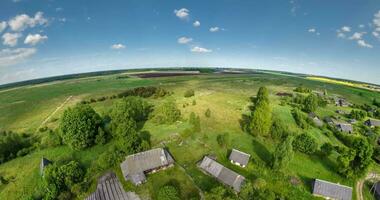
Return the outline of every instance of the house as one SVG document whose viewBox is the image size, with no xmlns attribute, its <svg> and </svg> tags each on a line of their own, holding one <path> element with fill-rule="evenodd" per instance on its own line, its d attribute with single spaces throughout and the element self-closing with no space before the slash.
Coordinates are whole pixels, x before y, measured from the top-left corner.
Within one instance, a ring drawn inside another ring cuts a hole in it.
<svg viewBox="0 0 380 200">
<path fill-rule="evenodd" d="M 318 179 L 313 180 L 312 190 L 312 194 L 316 196 L 323 197 L 327 199 L 346 200 L 351 200 L 352 198 L 352 188 L 347 186 L 341 185 Z"/>
<path fill-rule="evenodd" d="M 380 182 L 377 182 L 373 187 L 374 197 L 375 195 L 376 200 L 380 200 Z"/>
<path fill-rule="evenodd" d="M 140 200 L 139 196 L 133 192 L 126 192 L 123 188 L 116 175 L 112 172 L 109 172 L 104 175 L 98 179 L 98 183 L 97 186 L 96 191 L 89 195 L 85 200 L 136 200 Z"/>
<path fill-rule="evenodd" d="M 339 131 L 344 132 L 351 133 L 353 132 L 353 128 L 351 124 L 344 123 L 340 122 L 337 122 L 336 125 L 336 127 Z"/>
<path fill-rule="evenodd" d="M 44 176 L 44 170 L 48 165 L 52 163 L 51 161 L 43 157 L 42 157 L 40 165 L 40 175 L 43 176 Z"/>
<path fill-rule="evenodd" d="M 121 163 L 120 167 L 124 177 L 126 181 L 130 180 L 133 184 L 138 185 L 144 183 L 146 179 L 145 173 L 153 173 L 161 169 L 164 169 L 173 165 L 174 164 L 174 160 L 167 150 L 160 148 L 154 149 L 127 156 L 125 160 Z"/>
<path fill-rule="evenodd" d="M 250 157 L 250 155 L 241 151 L 234 149 L 233 148 L 229 157 L 229 160 L 234 164 L 242 167 L 246 167 L 249 161 Z"/>
<path fill-rule="evenodd" d="M 355 119 L 349 119 L 347 122 L 351 124 L 354 124 L 358 121 Z"/>
<path fill-rule="evenodd" d="M 243 183 L 245 179 L 243 176 L 225 167 L 219 163 L 207 156 L 205 156 L 199 165 L 200 168 L 204 171 L 216 178 L 216 179 L 222 183 L 231 187 L 237 192 L 239 192 Z"/>
<path fill-rule="evenodd" d="M 351 105 L 351 104 L 344 99 L 342 98 L 338 98 L 336 99 L 335 100 L 335 104 L 336 106 L 347 107 Z"/>
<path fill-rule="evenodd" d="M 315 113 L 312 112 L 308 114 L 308 117 L 313 120 L 314 124 L 319 127 L 323 126 L 323 123 Z"/>
<path fill-rule="evenodd" d="M 334 125 L 336 122 L 336 120 L 331 117 L 325 117 L 324 120 L 327 124 L 332 125 Z"/>
<path fill-rule="evenodd" d="M 369 120 L 365 121 L 365 125 L 366 125 L 373 128 L 374 127 L 379 127 L 380 125 L 380 120 L 372 119 L 367 119 Z"/>
</svg>

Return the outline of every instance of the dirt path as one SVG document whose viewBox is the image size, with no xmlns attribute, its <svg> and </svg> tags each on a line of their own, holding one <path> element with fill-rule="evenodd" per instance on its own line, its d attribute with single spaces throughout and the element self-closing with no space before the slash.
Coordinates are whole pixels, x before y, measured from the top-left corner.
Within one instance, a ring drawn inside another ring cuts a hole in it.
<svg viewBox="0 0 380 200">
<path fill-rule="evenodd" d="M 69 96 L 66 100 L 51 113 L 39 126 L 36 130 L 36 132 L 51 119 L 51 117 L 61 109 L 73 96 Z"/>
<path fill-rule="evenodd" d="M 366 180 L 373 179 L 380 180 L 380 174 L 374 173 L 375 172 L 370 172 L 365 178 L 358 181 L 356 185 L 356 188 L 357 200 L 364 200 L 363 193 L 363 189 L 364 183 Z"/>
</svg>

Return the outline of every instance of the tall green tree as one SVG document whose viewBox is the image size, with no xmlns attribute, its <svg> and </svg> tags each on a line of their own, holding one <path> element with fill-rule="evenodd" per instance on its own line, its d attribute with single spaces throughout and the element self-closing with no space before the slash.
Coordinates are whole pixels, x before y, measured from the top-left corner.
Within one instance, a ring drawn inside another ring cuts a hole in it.
<svg viewBox="0 0 380 200">
<path fill-rule="evenodd" d="M 293 139 L 291 136 L 288 136 L 285 141 L 284 141 L 276 147 L 274 154 L 273 152 L 272 163 L 272 168 L 275 170 L 280 170 L 284 168 L 289 164 L 292 159 L 294 154 L 292 145 Z"/>
<path fill-rule="evenodd" d="M 318 97 L 314 94 L 311 94 L 307 96 L 304 102 L 303 109 L 304 111 L 309 113 L 311 112 L 315 112 L 316 108 L 317 109 L 319 102 L 319 101 Z"/>
<path fill-rule="evenodd" d="M 256 135 L 260 135 L 264 136 L 268 135 L 272 124 L 272 109 L 270 105 L 269 98 L 268 90 L 264 87 L 260 87 L 259 92 L 258 90 L 257 96 L 253 101 L 253 108 L 251 116 L 250 128 L 251 134 Z"/>
<path fill-rule="evenodd" d="M 86 148 L 93 145 L 97 134 L 98 134 L 98 129 L 101 125 L 101 119 L 99 115 L 88 105 L 81 104 L 77 104 L 77 105 L 64 111 L 59 127 L 61 135 L 63 139 L 64 143 L 68 144 L 70 147 L 77 150 Z"/>
<path fill-rule="evenodd" d="M 158 123 L 162 123 L 171 124 L 177 121 L 181 118 L 181 113 L 179 109 L 177 107 L 174 101 L 167 101 L 163 103 L 156 108 L 153 113 L 153 120 Z"/>
</svg>

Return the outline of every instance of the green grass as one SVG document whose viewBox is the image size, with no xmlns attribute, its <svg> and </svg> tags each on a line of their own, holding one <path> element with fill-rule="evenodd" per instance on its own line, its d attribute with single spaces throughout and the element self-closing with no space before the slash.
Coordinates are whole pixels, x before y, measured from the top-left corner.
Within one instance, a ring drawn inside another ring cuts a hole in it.
<svg viewBox="0 0 380 200">
<path fill-rule="evenodd" d="M 171 125 L 157 124 L 148 119 L 142 130 L 150 133 L 153 147 L 167 146 L 178 164 L 185 168 L 185 172 L 178 166 L 148 176 L 148 182 L 138 187 L 124 181 L 119 168 L 110 169 L 117 173 L 125 189 L 135 191 L 142 197 L 155 197 L 157 191 L 162 185 L 170 183 L 178 185 L 183 199 L 198 195 L 197 186 L 205 192 L 220 184 L 213 178 L 203 173 L 196 167 L 196 163 L 206 154 L 216 155 L 219 162 L 245 176 L 248 180 L 253 180 L 259 177 L 264 178 L 271 189 L 279 191 L 290 196 L 296 196 L 301 199 L 313 199 L 310 193 L 312 179 L 318 178 L 353 186 L 356 180 L 346 179 L 336 173 L 336 155 L 334 154 L 326 158 L 316 155 L 310 156 L 300 153 L 296 153 L 288 168 L 281 173 L 273 172 L 269 167 L 271 156 L 278 142 L 268 138 L 256 138 L 242 131 L 239 123 L 242 113 L 246 112 L 249 104 L 249 98 L 257 93 L 259 86 L 265 86 L 269 88 L 274 115 L 283 121 L 291 132 L 297 133 L 308 132 L 316 139 L 319 145 L 328 142 L 341 144 L 334 136 L 328 138 L 321 129 L 314 128 L 303 130 L 297 127 L 291 114 L 291 106 L 279 106 L 280 100 L 275 94 L 279 92 L 290 92 L 297 86 L 301 84 L 315 90 L 327 90 L 329 94 L 335 94 L 346 97 L 350 102 L 359 104 L 366 103 L 370 104 L 374 97 L 380 100 L 380 94 L 370 91 L 295 77 L 270 74 L 255 74 L 253 75 L 206 75 L 198 76 L 142 79 L 138 78 L 116 79 L 116 75 L 62 81 L 34 86 L 28 86 L 6 91 L 0 91 L 0 129 L 34 133 L 36 128 L 69 96 L 74 96 L 66 105 L 52 117 L 58 119 L 62 113 L 64 109 L 84 99 L 96 98 L 114 94 L 132 87 L 152 85 L 161 87 L 174 92 L 171 96 L 157 99 L 149 98 L 148 102 L 156 106 L 168 99 L 174 99 L 182 114 L 182 120 Z M 103 152 L 107 149 L 108 145 L 94 147 L 77 153 L 64 146 L 36 151 L 31 154 L 0 165 L 0 173 L 11 179 L 8 185 L 0 186 L 0 199 L 19 199 L 32 193 L 43 183 L 39 175 L 39 162 L 42 156 L 55 160 L 72 156 L 88 167 Z M 252 158 L 247 168 L 240 168 L 230 163 L 227 159 L 227 154 L 231 148 L 236 148 L 251 154 Z M 185 136 L 181 134 L 189 125 L 186 121 L 192 111 L 201 117 L 201 132 Z M 91 104 L 98 113 L 105 115 L 109 110 L 115 100 L 107 100 Z M 229 133 L 229 145 L 225 148 L 219 146 L 216 141 L 217 134 Z M 316 113 L 321 117 L 335 114 L 336 107 L 330 105 L 325 108 L 319 108 Z M 194 89 L 195 97 L 186 98 L 182 95 L 189 89 Z M 290 185 L 290 177 L 296 177 L 301 181 L 299 185 Z M 51 128 L 56 128 L 60 120 L 45 124 Z M 204 114 L 207 109 L 211 109 L 211 117 L 207 118 Z M 192 105 L 193 100 L 197 101 L 196 105 Z M 374 166 L 375 170 L 380 170 L 378 166 Z M 95 182 L 91 188 L 95 190 Z M 193 179 L 196 185 L 191 180 L 188 175 Z M 80 197 L 85 197 L 89 192 Z"/>
</svg>

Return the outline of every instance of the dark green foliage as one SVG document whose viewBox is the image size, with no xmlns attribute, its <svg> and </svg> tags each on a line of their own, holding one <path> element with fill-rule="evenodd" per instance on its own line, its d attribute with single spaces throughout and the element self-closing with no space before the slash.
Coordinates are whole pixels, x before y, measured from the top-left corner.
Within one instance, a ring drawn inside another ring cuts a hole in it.
<svg viewBox="0 0 380 200">
<path fill-rule="evenodd" d="M 217 142 L 221 147 L 225 147 L 228 146 L 229 140 L 229 134 L 227 133 L 223 133 L 225 134 L 221 134 L 217 135 Z"/>
<path fill-rule="evenodd" d="M 166 186 L 161 187 L 158 192 L 157 196 L 157 200 L 181 200 L 178 189 L 175 187 L 170 185 L 166 185 Z"/>
<path fill-rule="evenodd" d="M 311 94 L 307 96 L 303 104 L 303 110 L 308 113 L 313 112 L 316 110 L 319 104 L 319 100 L 317 96 L 313 94 Z"/>
<path fill-rule="evenodd" d="M 151 87 L 139 87 L 122 92 L 117 95 L 119 98 L 131 96 L 137 96 L 145 98 L 150 97 L 154 95 L 157 95 L 157 97 L 161 97 L 167 95 L 168 93 L 167 91 L 162 88 L 160 88 L 149 86 Z"/>
<path fill-rule="evenodd" d="M 358 120 L 362 120 L 366 118 L 367 116 L 367 112 L 362 110 L 353 110 L 355 109 L 351 110 L 350 114 L 349 114 L 351 118 Z"/>
<path fill-rule="evenodd" d="M 375 161 L 379 163 L 380 161 L 380 146 L 376 146 L 374 149 L 374 151 L 372 157 Z"/>
<path fill-rule="evenodd" d="M 163 103 L 156 108 L 153 113 L 153 119 L 156 123 L 160 123 L 160 124 L 164 123 L 167 124 L 171 124 L 179 120 L 180 120 L 181 114 L 180 110 L 177 107 L 174 101 L 167 101 Z"/>
<path fill-rule="evenodd" d="M 373 105 L 378 106 L 376 107 L 380 108 L 380 101 L 378 101 L 375 97 L 373 100 Z"/>
<path fill-rule="evenodd" d="M 254 190 L 252 185 L 250 181 L 246 180 L 242 186 L 239 194 L 239 198 L 242 200 L 247 200 L 254 199 Z"/>
<path fill-rule="evenodd" d="M 186 91 L 185 90 L 184 97 L 188 98 L 194 96 L 195 94 L 194 90 L 192 89 L 190 89 Z"/>
<path fill-rule="evenodd" d="M 219 187 L 212 188 L 211 191 L 205 193 L 206 199 L 213 200 L 229 200 L 233 199 L 232 196 L 231 192 L 223 187 L 221 186 L 217 186 Z"/>
<path fill-rule="evenodd" d="M 71 161 L 67 163 L 60 165 L 55 163 L 48 166 L 45 170 L 44 175 L 44 179 L 46 187 L 46 193 L 44 199 L 53 199 L 57 198 L 61 194 L 63 194 L 70 191 L 71 187 L 75 185 L 73 184 L 79 183 L 83 180 L 85 172 L 78 162 L 74 161 Z"/>
<path fill-rule="evenodd" d="M 101 171 L 105 170 L 112 167 L 117 166 L 125 159 L 125 153 L 117 147 L 115 146 L 110 146 L 106 151 L 99 155 L 97 162 L 97 165 L 100 167 Z"/>
<path fill-rule="evenodd" d="M 205 116 L 208 118 L 212 117 L 211 116 L 211 110 L 208 108 L 205 112 Z"/>
<path fill-rule="evenodd" d="M 283 142 L 277 146 L 274 153 L 273 152 L 272 163 L 272 168 L 275 170 L 280 170 L 287 167 L 287 166 L 292 159 L 294 154 L 292 145 L 293 141 L 293 138 L 289 136 Z"/>
<path fill-rule="evenodd" d="M 317 150 L 318 146 L 318 145 L 315 139 L 313 138 L 308 134 L 306 132 L 295 137 L 294 141 L 293 142 L 293 146 L 294 150 L 296 150 L 300 152 L 308 154 L 312 154 Z"/>
<path fill-rule="evenodd" d="M 271 136 L 272 138 L 277 140 L 281 140 L 287 137 L 288 135 L 288 131 L 286 127 L 283 122 L 279 119 L 274 118 L 273 123 L 271 129 Z"/>
<path fill-rule="evenodd" d="M 324 143 L 321 147 L 321 151 L 323 155 L 328 156 L 329 156 L 334 149 L 334 146 L 330 143 L 326 142 L 328 143 Z"/>
<path fill-rule="evenodd" d="M 308 122 L 308 120 L 307 116 L 303 113 L 297 108 L 293 108 L 295 109 L 292 109 L 292 115 L 296 123 L 300 128 L 304 129 L 308 129 L 310 126 Z"/>
<path fill-rule="evenodd" d="M 197 116 L 193 111 L 190 115 L 189 119 L 189 123 L 190 123 L 192 127 L 192 131 L 195 132 L 199 132 L 201 131 L 200 118 L 201 117 Z"/>
<path fill-rule="evenodd" d="M 25 155 L 25 151 L 27 154 L 31 150 L 32 150 L 31 146 L 31 142 L 29 138 L 27 137 L 23 137 L 16 133 L 12 132 L 0 131 L 0 164 L 5 162 L 16 157 L 17 156 L 21 156 Z"/>
<path fill-rule="evenodd" d="M 298 87 L 294 89 L 295 92 L 304 93 L 311 93 L 311 89 L 301 86 Z"/>
<path fill-rule="evenodd" d="M 193 106 L 196 105 L 196 100 L 193 100 L 192 103 Z"/>
<path fill-rule="evenodd" d="M 94 144 L 96 135 L 98 134 L 98 129 L 101 124 L 101 117 L 88 105 L 78 104 L 72 108 L 68 108 L 63 114 L 60 125 L 59 129 L 64 143 L 68 144 L 71 148 L 77 150 L 86 148 L 91 146 Z"/>
<path fill-rule="evenodd" d="M 56 147 L 62 145 L 62 138 L 61 140 L 60 135 L 55 132 L 54 132 L 51 130 L 49 130 L 41 139 L 41 148 L 45 148 Z"/>
<path fill-rule="evenodd" d="M 106 143 L 108 139 L 108 134 L 102 129 L 104 128 L 99 127 L 98 130 L 98 134 L 95 139 L 95 143 L 98 144 L 104 144 Z"/>
<path fill-rule="evenodd" d="M 270 129 L 272 124 L 272 109 L 270 105 L 269 98 L 268 90 L 264 87 L 260 87 L 256 98 L 253 99 L 253 107 L 251 116 L 250 127 L 251 134 L 264 136 L 268 135 Z"/>
</svg>

